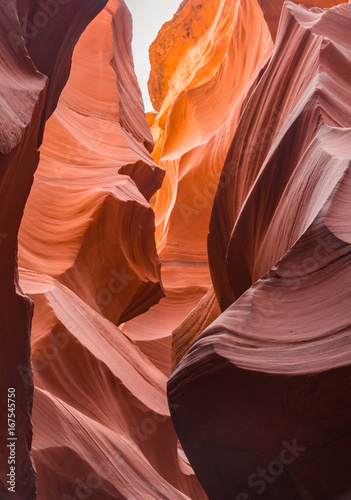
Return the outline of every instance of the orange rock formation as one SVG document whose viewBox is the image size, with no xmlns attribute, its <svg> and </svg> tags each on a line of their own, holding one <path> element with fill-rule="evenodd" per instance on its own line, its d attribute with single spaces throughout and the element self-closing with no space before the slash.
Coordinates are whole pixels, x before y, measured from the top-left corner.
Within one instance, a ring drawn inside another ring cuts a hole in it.
<svg viewBox="0 0 351 500">
<path fill-rule="evenodd" d="M 199 2 L 183 3 L 172 21 L 164 26 L 150 50 L 150 57 L 152 65 L 150 87 L 154 102 L 163 98 L 159 112 L 152 125 L 155 136 L 155 148 L 153 156 L 166 171 L 165 179 L 155 198 L 156 236 L 157 247 L 163 270 L 162 278 L 167 296 L 149 312 L 124 326 L 124 331 L 135 339 L 146 353 L 150 354 L 168 376 L 171 369 L 171 358 L 165 366 L 165 353 L 170 347 L 172 333 L 206 294 L 211 284 L 207 260 L 207 236 L 211 209 L 221 169 L 237 123 L 242 102 L 250 86 L 269 59 L 273 46 L 270 35 L 261 10 L 255 0 L 244 2 L 221 0 L 214 16 L 213 9 L 217 2 L 200 2 L 204 5 L 199 9 Z M 177 45 L 171 42 L 176 38 L 180 40 L 180 47 L 189 44 L 189 50 L 179 56 Z M 162 88 L 157 95 L 154 80 L 162 80 Z M 174 51 L 173 74 L 169 76 L 170 66 Z M 246 28 L 254 25 L 255 37 Z M 163 56 L 159 58 L 159 51 L 168 50 Z M 193 335 L 189 332 L 190 338 L 185 345 L 189 345 Z M 176 336 L 172 340 L 177 351 Z M 187 42 L 189 31 L 191 35 L 191 41 Z"/>
<path fill-rule="evenodd" d="M 33 455 L 37 470 L 38 499 L 56 498 L 60 495 L 77 496 L 91 493 L 97 498 L 126 498 L 135 490 L 135 498 L 184 498 L 204 496 L 191 468 L 185 473 L 177 449 L 177 438 L 171 422 L 166 395 L 166 378 L 116 325 L 145 311 L 163 296 L 160 280 L 160 264 L 156 253 L 154 215 L 148 201 L 161 184 L 165 172 L 149 156 L 154 142 L 144 115 L 141 94 L 134 74 L 131 50 L 131 17 L 123 1 L 110 1 L 85 31 L 77 45 L 72 62 L 72 70 L 55 112 L 46 125 L 40 162 L 23 218 L 19 235 L 19 259 L 21 286 L 35 304 L 32 335 L 32 359 L 35 387 L 33 417 L 34 432 Z M 66 430 L 53 433 L 47 418 L 53 414 L 54 426 Z M 75 463 L 68 471 L 61 463 Z M 26 380 L 29 373 L 21 369 L 22 378 Z M 80 427 L 86 428 L 86 433 L 78 437 Z"/>
<path fill-rule="evenodd" d="M 30 453 L 32 436 L 31 415 L 33 388 L 30 369 L 30 324 L 33 310 L 32 303 L 19 287 L 17 267 L 17 235 L 24 208 L 31 186 L 39 157 L 37 148 L 40 143 L 45 120 L 55 107 L 61 91 L 67 80 L 72 52 L 77 39 L 90 21 L 103 7 L 106 2 L 99 0 L 88 5 L 82 0 L 70 2 L 55 2 L 55 14 L 44 12 L 36 2 L 10 0 L 1 4 L 0 21 L 1 48 L 0 55 L 1 80 L 0 87 L 1 117 L 0 128 L 0 162 L 1 166 L 0 187 L 0 246 L 1 258 L 0 309 L 2 345 L 0 353 L 1 379 L 0 446 L 0 494 L 2 498 L 31 499 L 35 497 L 35 476 Z M 16 390 L 15 430 L 16 434 L 16 492 L 8 490 L 8 477 L 9 469 L 8 456 L 9 418 L 14 414 L 6 410 L 7 392 L 8 388 Z M 21 376 L 18 367 L 23 367 L 27 372 L 26 382 Z"/>
<path fill-rule="evenodd" d="M 150 48 L 151 71 L 148 89 L 155 111 L 145 117 L 141 94 L 133 69 L 131 17 L 124 0 L 9 0 L 0 11 L 0 164 L 0 238 L 2 346 L 1 359 L 0 500 L 144 499 L 279 500 L 339 500 L 350 497 L 350 361 L 350 142 L 351 5 L 334 0 L 304 0 L 304 6 L 278 0 L 184 0 L 172 20 L 164 25 Z M 8 490 L 6 390 L 16 388 L 16 494 Z"/>
</svg>

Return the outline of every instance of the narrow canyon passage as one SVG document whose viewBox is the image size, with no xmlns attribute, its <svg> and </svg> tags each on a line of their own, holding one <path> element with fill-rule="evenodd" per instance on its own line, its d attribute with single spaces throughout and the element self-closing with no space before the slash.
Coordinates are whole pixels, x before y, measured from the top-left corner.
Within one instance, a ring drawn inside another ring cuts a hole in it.
<svg viewBox="0 0 351 500">
<path fill-rule="evenodd" d="M 188 0 L 156 10 L 156 1 L 147 6 L 138 0 L 10 0 L 0 11 L 0 148 L 0 224 L 2 345 L 1 370 L 0 500 L 155 500 L 159 499 L 226 500 L 351 500 L 350 442 L 351 430 L 350 304 L 351 266 L 351 108 L 351 4 L 333 0 L 306 0 L 300 4 L 278 0 Z M 153 15 L 161 27 L 152 42 L 150 25 L 142 34 L 142 23 L 150 24 Z M 150 66 L 143 62 L 149 42 Z"/>
</svg>

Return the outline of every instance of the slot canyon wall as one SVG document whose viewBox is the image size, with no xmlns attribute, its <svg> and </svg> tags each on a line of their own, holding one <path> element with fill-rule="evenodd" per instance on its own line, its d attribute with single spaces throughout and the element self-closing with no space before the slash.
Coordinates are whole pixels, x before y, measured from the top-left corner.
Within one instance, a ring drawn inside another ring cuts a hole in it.
<svg viewBox="0 0 351 500">
<path fill-rule="evenodd" d="M 0 233 L 1 347 L 0 367 L 2 392 L 0 418 L 0 447 L 1 451 L 0 478 L 0 495 L 5 499 L 9 495 L 19 499 L 35 497 L 35 476 L 30 452 L 32 435 L 31 413 L 33 394 L 33 386 L 30 368 L 30 338 L 33 304 L 20 288 L 18 280 L 17 253 L 17 235 L 24 208 L 33 180 L 33 175 L 39 160 L 38 147 L 41 141 L 45 121 L 53 111 L 69 74 L 73 48 L 77 40 L 88 24 L 104 6 L 106 2 L 77 0 L 54 2 L 49 13 L 44 12 L 37 1 L 19 0 L 10 0 L 1 4 L 0 27 L 1 53 L 0 57 L 1 77 L 0 93 L 1 111 L 0 134 L 0 162 L 1 166 L 0 191 Z M 16 433 L 17 479 L 18 487 L 16 493 L 7 492 L 8 427 L 7 388 L 16 388 Z M 21 376 L 17 367 L 23 367 L 27 373 L 27 382 Z"/>
<path fill-rule="evenodd" d="M 326 10 L 305 8 L 288 2 L 284 6 L 271 59 L 257 84 L 249 92 L 222 170 L 212 210 L 208 240 L 208 252 L 212 283 L 222 314 L 198 336 L 171 376 L 168 386 L 174 424 L 184 450 L 210 499 L 345 499 L 351 497 L 350 468 L 351 409 L 350 404 L 350 263 L 351 249 L 350 158 L 351 118 L 349 76 L 351 72 L 351 6 L 345 4 Z M 192 313 L 192 321 L 198 321 L 203 313 L 199 307 L 198 314 Z"/>
<path fill-rule="evenodd" d="M 165 23 L 150 48 L 149 94 L 155 110 L 145 116 L 141 94 L 134 71 L 132 49 L 132 19 L 124 0 L 11 0 L 1 7 L 0 160 L 1 370 L 0 499 L 31 500 L 201 499 L 220 500 L 346 500 L 351 497 L 351 399 L 350 336 L 351 166 L 351 5 L 331 0 L 305 0 L 302 5 L 274 0 L 184 0 L 171 21 Z M 7 388 L 16 388 L 16 493 L 7 492 L 8 454 Z"/>
</svg>

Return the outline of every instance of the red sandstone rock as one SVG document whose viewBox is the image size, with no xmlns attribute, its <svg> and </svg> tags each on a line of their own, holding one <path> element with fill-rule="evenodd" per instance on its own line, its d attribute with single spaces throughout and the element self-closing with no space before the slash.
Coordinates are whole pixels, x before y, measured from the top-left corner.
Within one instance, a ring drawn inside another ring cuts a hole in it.
<svg viewBox="0 0 351 500">
<path fill-rule="evenodd" d="M 116 325 L 142 313 L 163 296 L 160 280 L 160 266 L 156 252 L 154 214 L 148 201 L 161 184 L 165 172 L 150 157 L 153 141 L 143 110 L 141 95 L 134 73 L 131 49 L 131 17 L 123 1 L 111 1 L 84 32 L 74 52 L 71 74 L 54 114 L 48 121 L 41 150 L 41 159 L 24 215 L 19 236 L 19 261 L 21 268 L 21 286 L 35 303 L 32 337 L 32 358 L 35 387 L 33 422 L 34 428 L 33 450 L 38 474 L 38 499 L 89 494 L 94 498 L 206 498 L 190 466 L 185 467 L 178 451 L 177 440 L 169 414 L 166 393 L 166 378 Z M 27 383 L 29 372 L 22 366 L 21 376 Z M 89 431 L 81 435 L 79 429 L 83 427 Z"/>
<path fill-rule="evenodd" d="M 262 9 L 273 39 L 275 40 L 282 9 L 284 4 L 284 0 L 257 0 Z M 295 1 L 294 3 L 300 4 L 300 3 L 310 9 L 313 7 L 322 8 L 328 8 L 332 7 L 341 3 L 346 3 L 339 0 L 302 0 L 300 1 Z"/>
<path fill-rule="evenodd" d="M 200 301 L 187 317 L 172 333 L 172 369 L 174 370 L 177 365 L 190 347 L 193 342 L 203 330 L 213 322 L 221 313 L 214 291 L 213 287 L 210 287 L 207 293 Z"/>
<path fill-rule="evenodd" d="M 132 68 L 131 41 L 131 17 L 124 3 L 114 1 L 92 22 L 79 41 L 74 54 L 71 75 L 55 113 L 48 122 L 43 144 L 40 163 L 35 178 L 33 188 L 26 207 L 19 237 L 19 266 L 53 276 L 73 290 L 89 305 L 117 324 L 145 311 L 163 296 L 160 280 L 160 266 L 156 252 L 154 236 L 154 214 L 147 201 L 160 186 L 164 173 L 153 161 L 148 151 L 152 146 L 152 137 L 144 115 L 140 91 Z"/>
<path fill-rule="evenodd" d="M 21 270 L 21 283 L 35 304 L 32 337 L 32 359 L 35 387 L 33 419 L 34 433 L 33 442 L 34 458 L 38 474 L 38 499 L 57 498 L 65 494 L 77 497 L 90 489 L 94 498 L 148 498 L 205 498 L 193 474 L 184 475 L 178 466 L 177 439 L 170 419 L 166 396 L 166 378 L 116 326 L 92 309 L 66 287 L 50 277 L 27 271 Z"/>
<path fill-rule="evenodd" d="M 71 0 L 49 11 L 35 0 L 20 0 L 3 5 L 0 17 L 1 48 L 0 59 L 0 196 L 1 311 L 3 343 L 0 360 L 2 393 L 14 385 L 17 391 L 17 493 L 6 492 L 6 410 L 1 399 L 1 452 L 0 499 L 31 500 L 37 496 L 31 453 L 31 411 L 33 388 L 29 340 L 33 301 L 32 358 L 34 377 L 33 456 L 37 472 L 38 500 L 84 498 L 99 500 L 132 499 L 206 499 L 195 472 L 210 499 L 337 500 L 350 498 L 350 295 L 351 236 L 350 217 L 350 4 L 324 12 L 286 3 L 272 58 L 273 43 L 283 2 L 247 0 L 184 0 L 171 22 L 164 25 L 150 50 L 152 69 L 149 86 L 156 111 L 145 119 L 141 95 L 133 70 L 131 18 L 123 0 L 112 0 L 77 40 L 106 1 Z M 17 268 L 17 234 L 20 223 L 19 243 L 20 289 Z M 209 225 L 210 277 L 206 244 Z M 169 410 L 165 383 L 174 368 L 169 384 Z M 44 132 L 40 163 L 33 180 Z M 340 2 L 320 0 L 320 7 Z M 261 469 L 268 469 L 269 479 L 263 479 Z M 181 443 L 173 429 L 170 411 Z"/>
<path fill-rule="evenodd" d="M 1 105 L 0 150 L 1 177 L 0 182 L 0 255 L 1 276 L 0 295 L 2 348 L 0 361 L 1 375 L 0 447 L 1 451 L 0 478 L 1 499 L 10 498 L 24 500 L 35 498 L 35 477 L 31 459 L 31 412 L 33 385 L 29 374 L 28 384 L 24 384 L 17 367 L 23 366 L 29 371 L 30 363 L 30 324 L 32 313 L 32 303 L 23 293 L 18 284 L 17 269 L 17 233 L 38 161 L 37 146 L 40 142 L 43 125 L 48 109 L 53 109 L 69 71 L 71 51 L 81 32 L 103 6 L 104 2 L 99 0 L 83 10 L 83 1 L 76 1 L 73 14 L 72 5 L 60 5 L 58 15 L 45 18 L 45 23 L 30 40 L 26 35 L 26 27 L 36 22 L 36 17 L 40 9 L 36 2 L 10 1 L 2 4 L 0 19 L 1 45 L 0 61 L 1 73 L 0 96 Z M 15 493 L 8 491 L 7 476 L 9 470 L 7 440 L 8 434 L 6 397 L 8 388 L 16 388 L 16 469 L 17 485 Z M 51 70 L 45 63 L 45 57 L 56 63 L 56 70 Z M 58 28 L 67 27 L 59 39 L 52 36 Z M 48 31 L 51 36 L 49 45 L 44 41 Z M 34 48 L 45 45 L 46 52 Z M 60 73 L 55 78 L 55 71 Z"/>
<path fill-rule="evenodd" d="M 343 21 L 343 14 L 350 7 L 312 13 L 305 9 L 296 10 L 290 3 L 282 20 L 274 54 L 269 66 L 246 105 L 246 114 L 242 116 L 223 169 L 211 216 L 209 240 L 209 259 L 214 287 L 222 310 L 227 307 L 280 259 L 303 233 L 311 222 L 312 213 L 305 208 L 305 220 L 287 224 L 283 231 L 281 222 L 275 226 L 277 231 L 279 226 L 280 238 L 274 237 L 269 227 L 275 217 L 286 217 L 285 213 L 277 210 L 288 184 L 302 157 L 323 123 L 332 127 L 349 127 L 350 122 L 346 73 L 348 49 L 348 16 Z M 289 37 L 289 43 L 296 48 L 290 57 L 286 57 L 285 37 Z M 308 57 L 309 64 L 301 65 L 301 70 L 296 72 L 296 64 Z M 267 88 L 272 89 L 271 99 L 266 98 Z M 277 77 L 275 73 L 279 66 L 282 76 Z M 339 24 L 341 28 L 334 34 L 334 26 Z M 295 203 L 299 206 L 299 200 L 294 196 Z M 295 218 L 294 212 L 289 216 Z"/>
<path fill-rule="evenodd" d="M 137 341 L 139 345 L 166 374 L 171 374 L 171 356 L 165 364 L 165 352 L 169 353 L 172 340 L 176 351 L 177 337 L 171 334 L 186 318 L 206 294 L 211 284 L 208 266 L 207 249 L 207 236 L 212 205 L 221 169 L 237 124 L 242 103 L 252 83 L 268 60 L 273 47 L 270 35 L 261 10 L 255 0 L 244 2 L 234 2 L 230 0 L 222 0 L 218 2 L 202 2 L 194 1 L 184 2 L 172 21 L 164 26 L 150 49 L 152 69 L 150 81 L 151 94 L 160 105 L 158 115 L 150 120 L 155 138 L 155 148 L 153 156 L 166 171 L 164 183 L 155 196 L 156 243 L 163 270 L 162 279 L 167 297 L 146 314 L 124 325 L 123 331 Z M 153 84 L 155 79 L 160 82 L 161 89 Z M 179 52 L 186 46 L 188 52 Z M 178 349 L 183 353 L 184 346 Z"/>
<path fill-rule="evenodd" d="M 247 100 L 222 172 L 230 180 L 218 188 L 211 220 L 209 240 L 211 275 L 223 312 L 195 341 L 172 375 L 168 385 L 170 404 L 179 407 L 172 410 L 172 417 L 183 448 L 208 496 L 212 499 L 337 499 L 350 497 L 350 374 L 350 294 L 351 234 L 350 217 L 351 171 L 350 127 L 351 123 L 350 94 L 348 76 L 351 69 L 349 28 L 351 19 L 351 5 L 341 5 L 329 10 L 311 10 L 287 2 L 284 7 L 273 56 L 263 76 Z"/>
</svg>

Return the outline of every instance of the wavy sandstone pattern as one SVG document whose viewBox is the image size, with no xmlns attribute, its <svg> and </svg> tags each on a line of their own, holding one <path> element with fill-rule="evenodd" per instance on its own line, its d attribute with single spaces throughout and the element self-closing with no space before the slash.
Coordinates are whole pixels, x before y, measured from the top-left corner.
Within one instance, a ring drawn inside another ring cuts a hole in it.
<svg viewBox="0 0 351 500">
<path fill-rule="evenodd" d="M 154 240 L 154 215 L 147 200 L 161 186 L 163 171 L 154 164 L 147 149 L 152 149 L 152 138 L 144 116 L 141 95 L 132 71 L 131 38 L 131 19 L 124 2 L 111 1 L 103 12 L 96 18 L 83 35 L 74 54 L 71 76 L 54 115 L 47 124 L 41 156 L 31 195 L 26 206 L 19 237 L 19 262 L 22 267 L 53 276 L 65 283 L 87 303 L 117 324 L 146 310 L 162 296 L 159 265 Z"/>
<path fill-rule="evenodd" d="M 211 209 L 221 169 L 237 123 L 242 102 L 250 86 L 269 59 L 273 47 L 270 35 L 261 10 L 255 0 L 241 1 L 223 0 L 216 2 L 200 2 L 191 0 L 182 4 L 172 21 L 164 26 L 150 49 L 150 56 L 152 67 L 150 82 L 151 95 L 160 105 L 160 109 L 152 124 L 155 141 L 154 157 L 166 171 L 164 183 L 155 198 L 156 241 L 163 272 L 162 279 L 167 297 L 149 312 L 124 326 L 124 331 L 138 341 L 138 345 L 149 355 L 166 374 L 170 375 L 172 361 L 169 355 L 165 365 L 165 351 L 173 344 L 173 358 L 177 349 L 177 337 L 171 334 L 205 296 L 211 284 L 207 260 L 207 235 Z M 185 44 L 189 49 L 179 57 L 179 52 Z M 162 90 L 155 87 L 154 80 L 162 82 Z M 248 26 L 255 28 L 255 38 L 251 36 Z M 170 72 L 170 65 L 173 71 L 167 82 L 164 81 Z M 147 343 L 140 338 L 147 335 Z M 176 44 L 171 41 L 181 40 Z"/>
<path fill-rule="evenodd" d="M 126 326 L 124 331 L 139 340 L 139 345 L 168 376 L 171 368 L 165 361 L 172 331 L 172 367 L 179 359 L 178 351 L 184 354 L 184 347 L 177 346 L 179 334 L 187 347 L 201 330 L 190 331 L 186 324 L 204 313 L 209 322 L 198 322 L 205 328 L 218 312 L 217 302 L 210 302 L 211 312 L 204 312 L 205 296 L 211 284 L 208 274 L 207 237 L 209 221 L 220 172 L 236 128 L 243 100 L 260 76 L 260 72 L 268 61 L 273 47 L 261 10 L 255 1 L 223 1 L 217 2 L 183 2 L 173 20 L 165 25 L 150 48 L 151 71 L 149 85 L 151 98 L 158 113 L 149 114 L 149 121 L 155 140 L 154 159 L 167 171 L 164 183 L 155 198 L 156 236 L 158 251 L 163 267 L 163 282 L 167 296 L 151 311 Z M 278 24 L 282 2 L 269 2 L 261 6 L 273 35 Z M 140 341 L 146 327 L 148 341 Z M 177 330 L 183 320 L 185 325 Z M 198 306 L 200 311 L 191 311 Z"/>
<path fill-rule="evenodd" d="M 351 96 L 348 78 L 351 70 L 351 48 L 350 39 L 351 5 L 341 5 L 328 10 L 306 8 L 287 2 L 283 10 L 273 56 L 264 74 L 247 100 L 223 169 L 211 216 L 209 240 L 209 254 L 212 280 L 223 313 L 200 335 L 174 371 L 168 385 L 169 396 L 174 424 L 185 452 L 210 499 L 254 498 L 271 499 L 294 498 L 326 499 L 347 498 L 350 494 L 350 445 L 351 431 L 349 394 L 350 388 L 350 299 L 351 227 L 350 223 L 351 165 Z M 296 447 L 287 463 L 282 458 L 291 445 Z"/>
<path fill-rule="evenodd" d="M 351 222 L 351 88 L 351 4 L 337 5 L 338 0 L 305 0 L 301 6 L 280 0 L 184 0 L 172 20 L 164 25 L 150 48 L 151 69 L 149 91 L 155 110 L 146 117 L 133 66 L 131 17 L 124 0 L 10 0 L 1 5 L 0 22 L 0 315 L 2 322 L 0 373 L 2 392 L 16 386 L 17 494 L 7 492 L 6 409 L 2 395 L 0 418 L 0 499 L 34 500 L 90 498 L 94 500 L 210 499 L 215 500 L 347 500 L 351 494 L 350 348 Z"/>
<path fill-rule="evenodd" d="M 166 396 L 166 378 L 117 327 L 91 308 L 66 287 L 50 277 L 22 270 L 21 282 L 35 304 L 32 337 L 32 357 L 35 387 L 33 418 L 34 429 L 33 454 L 37 470 L 38 499 L 56 498 L 60 495 L 78 497 L 89 493 L 96 498 L 158 498 L 162 499 L 201 498 L 203 493 L 192 475 L 183 475 L 178 465 L 177 438 L 170 419 Z M 73 463 L 68 469 L 66 463 Z"/>
<path fill-rule="evenodd" d="M 275 40 L 282 9 L 284 4 L 284 0 L 257 0 L 262 9 L 265 18 L 271 33 L 273 39 Z M 314 7 L 323 8 L 329 8 L 337 5 L 341 3 L 340 0 L 303 0 L 293 3 L 300 3 L 309 9 Z"/>
<path fill-rule="evenodd" d="M 87 3 L 82 0 L 58 5 L 55 15 L 42 15 L 40 6 L 35 2 L 9 0 L 1 5 L 0 28 L 1 45 L 0 66 L 1 75 L 0 96 L 1 107 L 0 148 L 1 175 L 0 180 L 0 246 L 1 260 L 0 308 L 2 345 L 0 362 L 2 393 L 0 419 L 1 434 L 0 439 L 1 458 L 0 469 L 0 494 L 2 498 L 31 499 L 35 496 L 35 475 L 30 452 L 32 435 L 31 416 L 33 385 L 30 372 L 30 326 L 33 308 L 32 303 L 23 293 L 18 284 L 17 261 L 17 235 L 24 208 L 33 180 L 33 175 L 38 163 L 39 156 L 37 147 L 41 142 L 42 133 L 46 117 L 54 109 L 61 91 L 67 80 L 72 52 L 77 39 L 90 21 L 103 7 L 106 2 L 102 0 Z M 7 491 L 8 454 L 7 443 L 7 413 L 5 409 L 5 394 L 10 386 L 16 388 L 16 434 L 17 477 L 18 479 L 16 493 Z M 29 373 L 25 384 L 17 368 L 24 367 Z M 29 33 L 29 26 L 33 26 L 37 31 Z M 40 16 L 40 28 L 35 28 Z"/>
<path fill-rule="evenodd" d="M 26 207 L 19 236 L 19 256 L 21 286 L 35 303 L 32 334 L 32 359 L 35 385 L 33 419 L 33 455 L 37 470 L 38 499 L 92 495 L 96 498 L 205 498 L 190 466 L 186 470 L 177 448 L 177 439 L 169 413 L 166 394 L 166 378 L 116 325 L 145 311 L 163 296 L 160 280 L 160 266 L 156 252 L 154 214 L 148 201 L 161 184 L 165 172 L 150 157 L 153 141 L 144 113 L 141 95 L 133 69 L 131 49 L 131 17 L 123 1 L 110 1 L 84 32 L 74 52 L 71 74 L 54 114 L 47 123 L 40 162 Z M 21 376 L 26 381 L 30 373 L 22 366 Z M 53 435 L 50 414 L 57 432 Z M 80 427 L 87 429 L 82 435 L 79 431 Z M 75 464 L 67 470 L 66 463 Z"/>
</svg>

